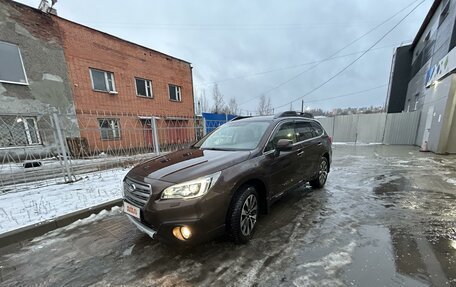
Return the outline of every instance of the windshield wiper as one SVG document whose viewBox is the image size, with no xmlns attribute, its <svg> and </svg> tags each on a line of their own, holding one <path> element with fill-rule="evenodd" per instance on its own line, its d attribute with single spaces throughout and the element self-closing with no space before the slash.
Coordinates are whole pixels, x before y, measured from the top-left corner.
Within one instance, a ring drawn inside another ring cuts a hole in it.
<svg viewBox="0 0 456 287">
<path fill-rule="evenodd" d="M 207 147 L 203 147 L 200 149 L 207 150 L 214 150 L 223 151 L 227 151 L 231 149 L 228 149 L 224 148 L 226 149 L 220 148 Z"/>
</svg>

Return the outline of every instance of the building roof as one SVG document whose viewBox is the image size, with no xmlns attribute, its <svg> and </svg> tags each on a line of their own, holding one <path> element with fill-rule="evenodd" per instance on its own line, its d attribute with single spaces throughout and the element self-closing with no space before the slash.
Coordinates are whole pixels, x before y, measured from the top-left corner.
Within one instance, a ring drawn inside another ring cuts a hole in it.
<svg viewBox="0 0 456 287">
<path fill-rule="evenodd" d="M 67 19 L 53 14 L 46 13 L 40 10 L 30 6 L 14 1 L 9 1 L 12 3 L 19 6 L 24 7 L 25 7 L 34 11 L 41 14 L 47 15 L 61 19 L 93 31 L 96 32 L 103 34 L 116 40 L 128 43 L 132 45 L 146 49 L 152 52 L 157 53 L 169 58 L 186 63 L 190 65 L 191 63 L 187 61 L 167 54 L 150 48 L 130 41 L 121 38 L 108 33 L 104 32 L 76 22 Z"/>
<path fill-rule="evenodd" d="M 435 0 L 432 5 L 425 18 L 412 43 L 412 45 L 411 49 L 414 49 L 421 37 L 431 20 L 437 9 L 442 1 L 443 0 Z"/>
</svg>

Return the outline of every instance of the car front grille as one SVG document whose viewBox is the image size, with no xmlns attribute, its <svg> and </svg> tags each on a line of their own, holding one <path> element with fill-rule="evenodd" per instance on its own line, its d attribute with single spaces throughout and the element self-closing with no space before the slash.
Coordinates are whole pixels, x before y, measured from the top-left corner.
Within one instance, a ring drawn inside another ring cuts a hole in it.
<svg viewBox="0 0 456 287">
<path fill-rule="evenodd" d="M 148 200 L 150 196 L 152 191 L 151 186 L 145 183 L 134 181 L 128 178 L 127 177 L 124 181 L 123 187 L 124 191 L 124 196 L 127 200 L 141 208 L 144 207 Z"/>
</svg>

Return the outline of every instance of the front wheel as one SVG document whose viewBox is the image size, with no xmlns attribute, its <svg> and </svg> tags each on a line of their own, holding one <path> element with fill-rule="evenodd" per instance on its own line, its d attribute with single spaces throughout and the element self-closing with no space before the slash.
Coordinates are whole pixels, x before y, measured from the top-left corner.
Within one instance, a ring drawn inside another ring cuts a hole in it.
<svg viewBox="0 0 456 287">
<path fill-rule="evenodd" d="M 318 170 L 317 177 L 313 180 L 309 182 L 312 187 L 315 188 L 322 188 L 325 184 L 327 179 L 329 168 L 328 161 L 326 157 L 322 157 L 320 163 L 318 167 Z"/>
<path fill-rule="evenodd" d="M 233 202 L 233 206 L 231 212 L 228 216 L 229 228 L 231 234 L 236 244 L 244 243 L 248 242 L 252 236 L 254 229 L 256 225 L 258 214 L 258 195 L 255 188 L 252 186 L 248 186 L 243 188 L 235 195 L 236 197 Z"/>
</svg>

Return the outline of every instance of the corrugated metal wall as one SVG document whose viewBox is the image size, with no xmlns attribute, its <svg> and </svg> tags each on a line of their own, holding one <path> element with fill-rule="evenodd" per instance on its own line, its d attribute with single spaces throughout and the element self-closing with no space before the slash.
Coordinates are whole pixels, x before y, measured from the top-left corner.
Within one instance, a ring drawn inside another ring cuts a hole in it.
<svg viewBox="0 0 456 287">
<path fill-rule="evenodd" d="M 358 116 L 358 122 L 357 131 L 358 133 L 357 138 L 357 142 L 364 143 L 380 143 L 382 142 L 385 129 L 386 116 L 385 112 L 380 114 L 366 114 Z"/>
<path fill-rule="evenodd" d="M 391 114 L 382 113 L 376 114 L 370 114 L 348 115 L 317 119 L 333 139 L 334 142 L 380 143 L 389 144 L 419 145 L 421 140 L 417 136 L 418 126 L 420 123 L 420 117 L 421 111 L 416 112 Z M 421 124 L 418 136 L 422 137 Z"/>
<path fill-rule="evenodd" d="M 411 145 L 415 145 L 417 135 L 417 131 L 421 112 L 417 111 L 418 112 L 387 114 L 386 126 L 385 127 L 385 134 L 383 140 L 383 144 L 394 144 Z"/>
<path fill-rule="evenodd" d="M 334 126 L 334 138 L 338 139 L 338 141 L 343 142 L 356 142 L 357 136 L 358 115 L 342 115 L 344 116 L 339 116 L 335 117 Z"/>
<path fill-rule="evenodd" d="M 327 134 L 333 138 L 334 138 L 333 132 L 334 128 L 334 117 L 329 117 L 325 118 L 321 118 L 317 119 L 322 125 L 325 130 L 326 130 Z"/>
</svg>

